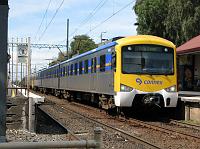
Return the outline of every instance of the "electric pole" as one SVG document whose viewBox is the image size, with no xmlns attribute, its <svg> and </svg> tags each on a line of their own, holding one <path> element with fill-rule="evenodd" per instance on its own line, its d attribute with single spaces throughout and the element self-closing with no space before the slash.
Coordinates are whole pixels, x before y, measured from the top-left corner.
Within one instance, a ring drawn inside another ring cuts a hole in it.
<svg viewBox="0 0 200 149">
<path fill-rule="evenodd" d="M 67 37 L 66 44 L 67 54 L 66 52 L 67 56 L 67 59 L 69 59 L 68 53 L 69 49 L 69 19 L 67 19 Z"/>
<path fill-rule="evenodd" d="M 0 69 L 0 91 L 0 142 L 5 142 L 6 140 L 6 100 L 7 76 L 7 62 L 8 58 L 7 49 L 8 28 L 8 9 L 9 11 L 8 4 L 8 0 L 0 0 L 0 36 L 1 34 L 0 43 Z"/>
</svg>

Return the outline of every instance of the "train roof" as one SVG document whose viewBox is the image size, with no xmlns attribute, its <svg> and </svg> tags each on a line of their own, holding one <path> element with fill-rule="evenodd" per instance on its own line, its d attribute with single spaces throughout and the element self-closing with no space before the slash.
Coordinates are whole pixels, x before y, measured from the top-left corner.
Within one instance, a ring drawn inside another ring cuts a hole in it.
<svg viewBox="0 0 200 149">
<path fill-rule="evenodd" d="M 49 67 L 45 69 L 45 70 L 56 67 L 56 66 L 61 65 L 74 60 L 77 59 L 78 59 L 87 55 L 90 55 L 91 54 L 102 50 L 116 45 L 118 43 L 114 41 L 109 43 L 96 48 L 86 52 L 76 56 L 62 62 Z"/>
<path fill-rule="evenodd" d="M 119 45 L 123 43 L 123 44 L 127 44 L 125 43 L 129 44 L 130 42 L 133 43 L 134 43 L 134 42 L 138 44 L 141 43 L 141 44 L 143 43 L 147 43 L 145 42 L 155 44 L 162 45 L 164 44 L 166 46 L 175 48 L 175 46 L 172 42 L 168 40 L 157 36 L 149 35 L 137 35 L 135 36 L 128 36 L 125 38 L 118 39 L 117 41 L 116 41 Z"/>
</svg>

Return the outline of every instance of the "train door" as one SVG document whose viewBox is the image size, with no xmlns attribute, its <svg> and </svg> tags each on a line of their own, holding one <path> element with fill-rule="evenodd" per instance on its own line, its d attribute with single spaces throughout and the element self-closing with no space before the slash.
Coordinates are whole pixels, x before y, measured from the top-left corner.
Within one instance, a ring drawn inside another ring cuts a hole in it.
<svg viewBox="0 0 200 149">
<path fill-rule="evenodd" d="M 90 81 L 91 86 L 91 90 L 94 91 L 96 90 L 96 80 L 97 82 L 96 77 L 97 77 L 96 70 L 96 65 L 97 61 L 95 56 L 94 58 L 91 59 L 91 83 Z"/>
<path fill-rule="evenodd" d="M 57 79 L 58 83 L 57 81 L 58 84 L 57 89 L 60 89 L 60 79 L 62 70 L 61 69 L 60 65 L 59 64 L 57 71 Z"/>
</svg>

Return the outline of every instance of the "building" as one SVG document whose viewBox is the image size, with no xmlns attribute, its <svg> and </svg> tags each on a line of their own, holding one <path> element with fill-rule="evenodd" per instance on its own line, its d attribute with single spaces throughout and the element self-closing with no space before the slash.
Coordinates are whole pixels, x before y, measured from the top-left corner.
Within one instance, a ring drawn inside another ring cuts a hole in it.
<svg viewBox="0 0 200 149">
<path fill-rule="evenodd" d="M 181 104 L 178 106 L 183 108 L 180 108 L 185 118 L 185 120 L 190 120 L 198 122 L 200 122 L 200 35 L 198 36 L 193 38 L 179 47 L 177 48 L 178 70 L 179 99 L 180 99 Z"/>
<path fill-rule="evenodd" d="M 185 91 L 200 92 L 200 35 L 198 36 L 193 38 L 179 47 L 177 48 L 178 64 L 178 82 L 179 86 L 178 86 L 180 91 Z"/>
</svg>

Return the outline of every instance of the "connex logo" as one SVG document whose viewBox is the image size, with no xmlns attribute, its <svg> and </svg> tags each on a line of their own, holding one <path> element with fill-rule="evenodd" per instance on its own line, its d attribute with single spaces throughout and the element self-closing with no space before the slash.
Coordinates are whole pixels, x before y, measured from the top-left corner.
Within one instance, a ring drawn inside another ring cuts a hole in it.
<svg viewBox="0 0 200 149">
<path fill-rule="evenodd" d="M 142 84 L 142 80 L 139 78 L 137 78 L 136 80 L 136 84 L 137 82 L 140 86 Z"/>
</svg>

